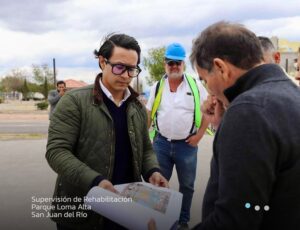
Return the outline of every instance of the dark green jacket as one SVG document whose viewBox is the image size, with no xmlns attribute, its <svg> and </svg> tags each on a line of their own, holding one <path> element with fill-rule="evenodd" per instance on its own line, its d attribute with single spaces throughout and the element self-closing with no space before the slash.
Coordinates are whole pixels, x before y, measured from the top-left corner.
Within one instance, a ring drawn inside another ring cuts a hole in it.
<svg viewBox="0 0 300 230">
<path fill-rule="evenodd" d="M 74 210 L 58 210 L 58 206 L 56 206 L 56 210 L 52 210 L 52 219 L 57 222 L 61 223 L 65 223 L 70 226 L 76 225 L 80 229 L 101 229 L 102 217 L 91 211 L 86 212 L 88 217 L 79 218 L 79 213 L 86 213 L 77 206 L 83 202 L 76 202 L 75 197 L 83 198 L 90 189 L 94 179 L 99 175 L 111 180 L 114 168 L 115 141 L 114 124 L 107 108 L 102 99 L 102 91 L 100 87 L 99 80 L 102 74 L 98 74 L 94 85 L 70 91 L 64 95 L 56 106 L 56 110 L 51 117 L 49 129 L 46 157 L 48 162 L 51 167 L 58 175 L 55 188 L 54 197 L 64 197 L 71 198 L 71 202 L 53 202 L 54 205 L 63 205 L 69 209 L 77 208 Z M 130 87 L 131 95 L 128 100 L 127 113 L 128 131 L 132 148 L 133 160 L 132 164 L 135 181 L 141 181 L 141 175 L 147 179 L 152 171 L 159 167 L 149 139 L 147 125 L 147 114 L 145 108 L 137 99 L 137 94 Z M 74 214 L 74 218 L 64 216 L 66 212 Z"/>
</svg>

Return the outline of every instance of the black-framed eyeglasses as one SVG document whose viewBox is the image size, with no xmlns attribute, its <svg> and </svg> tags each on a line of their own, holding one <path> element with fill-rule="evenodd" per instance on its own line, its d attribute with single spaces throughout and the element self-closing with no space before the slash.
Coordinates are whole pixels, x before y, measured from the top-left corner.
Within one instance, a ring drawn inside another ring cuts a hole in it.
<svg viewBox="0 0 300 230">
<path fill-rule="evenodd" d="M 174 65 L 178 66 L 182 64 L 182 61 L 180 60 L 175 60 L 167 59 L 165 60 L 168 66 L 173 66 Z"/>
<path fill-rule="evenodd" d="M 120 63 L 116 63 L 114 64 L 110 62 L 106 59 L 105 60 L 106 64 L 107 64 L 111 65 L 112 69 L 112 73 L 116 75 L 122 75 L 126 70 L 127 72 L 129 77 L 133 78 L 138 76 L 141 71 L 142 71 L 139 66 L 135 67 L 125 65 Z"/>
</svg>

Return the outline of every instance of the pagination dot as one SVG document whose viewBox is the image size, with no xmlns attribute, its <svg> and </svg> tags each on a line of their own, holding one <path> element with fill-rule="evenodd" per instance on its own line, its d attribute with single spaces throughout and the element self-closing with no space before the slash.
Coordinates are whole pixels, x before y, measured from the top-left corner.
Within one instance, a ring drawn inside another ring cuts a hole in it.
<svg viewBox="0 0 300 230">
<path fill-rule="evenodd" d="M 260 209 L 260 206 L 258 205 L 257 205 L 253 208 L 257 211 L 261 210 Z"/>
<path fill-rule="evenodd" d="M 249 209 L 251 206 L 251 204 L 249 203 L 245 203 L 245 208 Z"/>
<path fill-rule="evenodd" d="M 265 211 L 269 211 L 270 209 L 271 208 L 267 205 L 265 205 L 264 208 Z"/>
</svg>

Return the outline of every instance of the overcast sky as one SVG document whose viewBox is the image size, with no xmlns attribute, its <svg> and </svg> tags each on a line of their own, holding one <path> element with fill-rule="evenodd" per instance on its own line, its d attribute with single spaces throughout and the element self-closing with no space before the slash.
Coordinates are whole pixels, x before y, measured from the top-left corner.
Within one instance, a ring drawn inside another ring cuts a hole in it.
<svg viewBox="0 0 300 230">
<path fill-rule="evenodd" d="M 128 34 L 135 37 L 140 43 L 142 50 L 142 56 L 146 56 L 148 49 L 162 46 L 175 41 L 183 44 L 189 54 L 191 42 L 202 30 L 212 23 L 223 20 L 242 23 L 258 35 L 271 36 L 276 36 L 294 41 L 300 41 L 300 5 L 298 0 L 263 0 L 259 1 L 249 0 L 231 0 L 227 1 L 219 0 L 187 0 L 183 1 L 173 0 L 61 0 L 0 0 L 0 76 L 4 76 L 13 68 L 26 68 L 30 70 L 32 64 L 47 64 L 52 68 L 52 58 L 56 57 L 56 64 L 58 71 L 57 79 L 66 79 L 70 78 L 83 80 L 89 83 L 93 82 L 95 74 L 99 72 L 97 61 L 93 55 L 93 50 L 99 48 L 101 39 L 110 32 L 119 32 Z M 147 71 L 144 70 L 141 75 L 143 77 Z"/>
</svg>

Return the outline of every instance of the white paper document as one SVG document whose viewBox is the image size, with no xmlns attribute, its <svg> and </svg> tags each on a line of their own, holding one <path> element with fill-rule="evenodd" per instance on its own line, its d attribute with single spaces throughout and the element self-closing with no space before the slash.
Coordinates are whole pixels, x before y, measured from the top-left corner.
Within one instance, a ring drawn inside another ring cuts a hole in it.
<svg viewBox="0 0 300 230">
<path fill-rule="evenodd" d="M 90 205 L 92 210 L 109 219 L 129 229 L 137 230 L 148 229 L 147 224 L 151 218 L 155 220 L 157 229 L 160 230 L 169 230 L 179 218 L 182 200 L 182 194 L 171 189 L 154 186 L 148 183 L 140 182 L 118 185 L 114 186 L 119 193 L 119 194 L 114 193 L 96 186 L 91 189 L 85 198 L 85 204 Z"/>
</svg>

